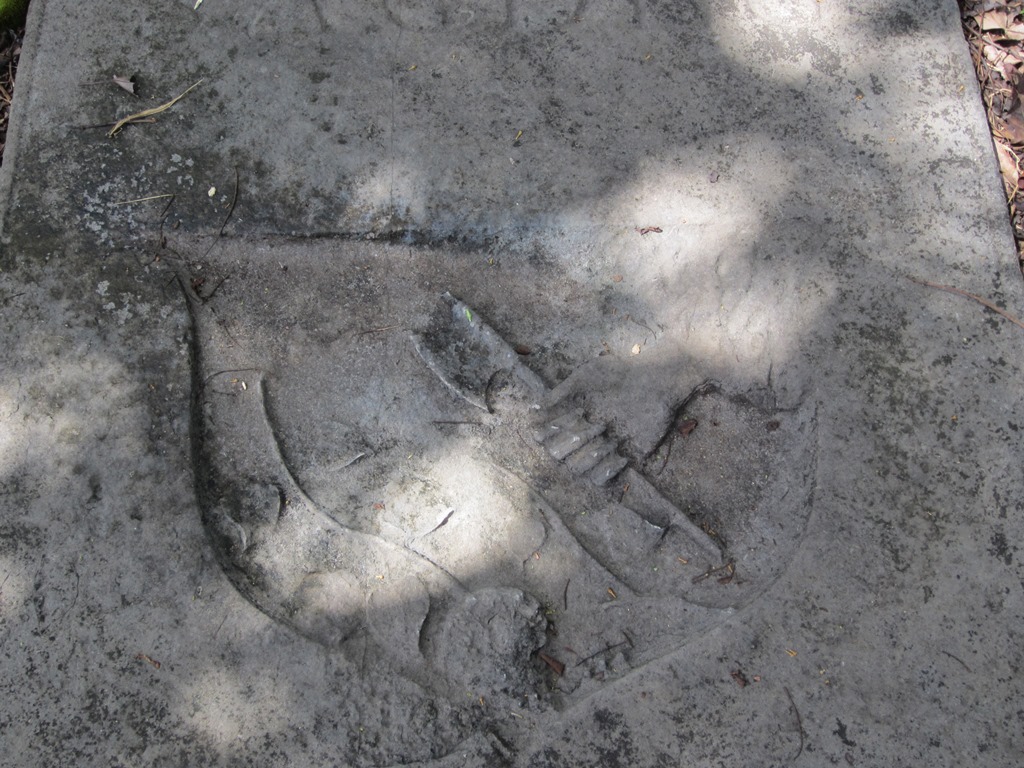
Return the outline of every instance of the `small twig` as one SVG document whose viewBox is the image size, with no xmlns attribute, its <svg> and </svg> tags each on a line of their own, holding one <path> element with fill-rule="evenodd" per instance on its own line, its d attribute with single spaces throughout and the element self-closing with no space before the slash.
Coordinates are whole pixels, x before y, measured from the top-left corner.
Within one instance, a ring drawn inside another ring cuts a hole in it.
<svg viewBox="0 0 1024 768">
<path fill-rule="evenodd" d="M 580 660 L 576 665 L 577 667 L 594 658 L 624 645 L 633 645 L 627 635 L 626 639 L 615 644 L 609 645 L 602 649 Z"/>
<path fill-rule="evenodd" d="M 432 534 L 449 523 L 455 511 L 452 507 L 447 513 L 443 519 L 429 531 L 421 537 L 416 538 L 423 538 Z"/>
<path fill-rule="evenodd" d="M 907 279 L 915 283 L 972 299 L 1005 318 L 1024 330 L 1024 323 L 1015 316 L 999 307 L 990 301 L 980 296 L 965 291 L 956 287 L 936 283 L 907 275 Z"/>
<path fill-rule="evenodd" d="M 366 456 L 366 452 L 360 452 L 340 466 L 339 469 L 343 469 L 348 467 L 354 464 Z"/>
<path fill-rule="evenodd" d="M 972 670 L 963 660 L 949 652 L 943 650 L 940 652 L 957 662 L 969 673 L 973 674 Z"/>
<path fill-rule="evenodd" d="M 481 427 L 485 425 L 478 421 L 468 420 L 433 420 L 430 424 L 437 425 L 462 425 L 479 426 Z"/>
<path fill-rule="evenodd" d="M 567 579 L 563 592 L 563 606 L 565 611 L 569 610 L 568 609 L 568 592 L 571 580 Z"/>
<path fill-rule="evenodd" d="M 160 249 L 166 247 L 166 238 L 164 234 L 164 228 L 169 210 L 175 201 L 175 196 L 173 193 L 160 215 L 159 238 Z"/>
<path fill-rule="evenodd" d="M 79 130 L 89 130 L 101 128 L 109 128 L 118 124 L 114 121 L 113 121 L 104 123 L 78 126 L 73 126 Z M 153 124 L 157 122 L 155 118 L 147 118 L 132 120 L 132 124 Z"/>
<path fill-rule="evenodd" d="M 207 296 L 202 301 L 207 301 L 213 298 L 221 286 L 225 283 L 229 276 L 225 276 L 218 282 Z"/>
<path fill-rule="evenodd" d="M 649 326 L 635 319 L 631 314 L 626 314 L 625 319 L 632 322 L 636 325 L 646 330 L 656 339 L 658 338 L 656 332 Z"/>
<path fill-rule="evenodd" d="M 246 368 L 242 369 L 229 369 L 221 370 L 211 374 L 204 379 L 203 383 L 204 387 L 209 381 L 215 377 L 229 373 L 250 372 L 258 372 L 261 370 L 257 368 Z"/>
<path fill-rule="evenodd" d="M 209 256 L 210 253 L 217 244 L 223 235 L 226 226 L 234 210 L 237 200 L 239 188 L 239 176 L 238 167 L 235 165 L 235 182 L 233 195 L 226 215 L 219 229 L 217 234 L 204 254 L 204 258 Z"/>
<path fill-rule="evenodd" d="M 798 752 L 796 754 L 792 759 L 795 760 L 800 757 L 804 749 L 805 743 L 805 734 L 800 713 L 796 705 L 790 690 L 784 686 L 784 690 L 788 698 L 796 719 L 798 727 L 800 740 Z"/>
<path fill-rule="evenodd" d="M 719 566 L 711 567 L 691 580 L 693 584 L 699 583 L 707 579 L 716 573 L 725 570 L 730 570 L 734 568 L 734 563 L 731 561 L 727 563 Z"/>
<path fill-rule="evenodd" d="M 218 237 L 223 236 L 224 229 L 226 226 L 235 208 L 238 196 L 239 188 L 239 174 L 238 167 L 235 165 L 235 182 L 233 196 L 224 220 L 218 232 Z"/>
<path fill-rule="evenodd" d="M 141 653 L 136 654 L 135 659 L 140 661 L 144 661 L 154 667 L 154 669 L 159 670 L 161 667 L 161 663 L 148 655 L 140 652 Z"/>
<path fill-rule="evenodd" d="M 166 193 L 168 194 L 163 194 L 140 198 L 129 200 L 112 202 L 111 205 L 122 205 L 138 203 L 174 197 L 174 193 Z"/>
<path fill-rule="evenodd" d="M 655 474 L 656 478 L 664 472 L 670 457 L 675 438 L 675 433 L 673 429 L 666 444 L 666 449 L 664 458 L 658 470 Z"/>
<path fill-rule="evenodd" d="M 391 325 L 383 327 L 374 328 L 362 331 L 355 335 L 358 337 L 360 337 L 371 334 L 384 332 L 388 331 L 393 330 L 399 327 L 398 325 Z"/>
<path fill-rule="evenodd" d="M 107 134 L 111 138 L 119 132 L 126 125 L 163 112 L 170 108 L 196 87 L 204 81 L 201 79 L 173 99 L 157 107 L 142 111 L 118 120 Z"/>
</svg>

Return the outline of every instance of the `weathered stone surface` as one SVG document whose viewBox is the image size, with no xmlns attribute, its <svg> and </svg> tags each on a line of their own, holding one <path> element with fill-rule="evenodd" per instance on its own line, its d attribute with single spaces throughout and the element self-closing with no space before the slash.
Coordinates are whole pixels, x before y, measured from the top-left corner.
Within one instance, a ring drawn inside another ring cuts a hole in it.
<svg viewBox="0 0 1024 768">
<path fill-rule="evenodd" d="M 123 5 L 34 0 L 1 186 L 0 324 L 0 600 L 3 629 L 0 723 L 19 764 L 360 765 L 715 765 L 852 764 L 1011 765 L 1020 753 L 1020 575 L 1021 331 L 972 302 L 907 280 L 918 277 L 993 298 L 1019 315 L 1024 298 L 970 66 L 950 2 L 622 2 L 306 2 L 293 7 L 229 0 Z M 90 126 L 168 101 L 202 78 L 202 83 L 152 123 L 127 127 L 112 139 Z M 105 82 L 113 75 L 138 75 L 139 99 Z M 579 437 L 590 456 L 545 433 L 553 424 Z M 467 343 L 486 324 L 500 342 Z"/>
</svg>

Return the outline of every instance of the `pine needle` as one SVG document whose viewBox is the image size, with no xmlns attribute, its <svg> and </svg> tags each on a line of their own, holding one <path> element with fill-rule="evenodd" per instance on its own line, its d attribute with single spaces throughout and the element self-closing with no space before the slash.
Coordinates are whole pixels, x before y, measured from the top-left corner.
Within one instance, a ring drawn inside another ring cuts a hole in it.
<svg viewBox="0 0 1024 768">
<path fill-rule="evenodd" d="M 945 285 L 910 276 L 905 276 L 911 281 L 929 287 L 971 299 L 981 304 L 987 308 L 1003 317 L 1024 330 L 1024 322 L 1012 314 L 1001 308 L 985 298 L 968 292 L 954 286 Z"/>
</svg>

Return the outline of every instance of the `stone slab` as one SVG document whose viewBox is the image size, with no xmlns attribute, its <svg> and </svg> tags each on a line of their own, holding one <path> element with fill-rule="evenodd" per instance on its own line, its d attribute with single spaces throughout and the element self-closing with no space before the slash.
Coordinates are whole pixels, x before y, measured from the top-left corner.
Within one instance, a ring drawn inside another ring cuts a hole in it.
<svg viewBox="0 0 1024 768">
<path fill-rule="evenodd" d="M 909 279 L 956 286 L 1021 313 L 1024 298 L 983 115 L 953 2 L 705 2 L 301 3 L 285 17 L 278 4 L 229 0 L 122 5 L 35 0 L 0 184 L 0 314 L 5 342 L 0 352 L 0 604 L 3 623 L 0 728 L 17 765 L 676 765 L 1010 765 L 1020 752 L 1021 514 L 1021 330 L 972 301 Z M 128 126 L 112 138 L 94 126 L 165 102 L 202 81 L 153 123 Z M 543 430 L 567 430 L 595 452 L 593 465 Z M 137 98 L 109 84 L 112 75 L 137 75 Z"/>
</svg>

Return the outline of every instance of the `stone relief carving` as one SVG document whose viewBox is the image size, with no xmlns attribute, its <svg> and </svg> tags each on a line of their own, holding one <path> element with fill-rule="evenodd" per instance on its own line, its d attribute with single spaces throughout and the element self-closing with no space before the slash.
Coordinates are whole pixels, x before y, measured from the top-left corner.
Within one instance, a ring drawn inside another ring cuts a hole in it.
<svg viewBox="0 0 1024 768">
<path fill-rule="evenodd" d="M 732 394 L 696 375 L 657 433 L 635 440 L 608 427 L 615 415 L 591 391 L 608 389 L 599 370 L 587 368 L 552 387 L 474 307 L 439 288 L 457 278 L 401 276 L 390 266 L 404 259 L 389 245 L 344 244 L 335 264 L 336 286 L 300 278 L 302 249 L 294 246 L 206 265 L 205 278 L 183 281 L 194 321 L 193 444 L 197 489 L 205 521 L 226 571 L 238 589 L 259 609 L 328 649 L 383 658 L 399 673 L 444 696 L 474 695 L 515 706 L 571 703 L 713 626 L 771 584 L 800 538 L 813 488 L 813 414 L 775 408 L 770 390 Z M 397 313 L 401 322 L 376 326 L 375 319 Z M 364 331 L 339 333 L 341 321 Z M 649 445 L 642 456 L 626 446 Z"/>
</svg>

